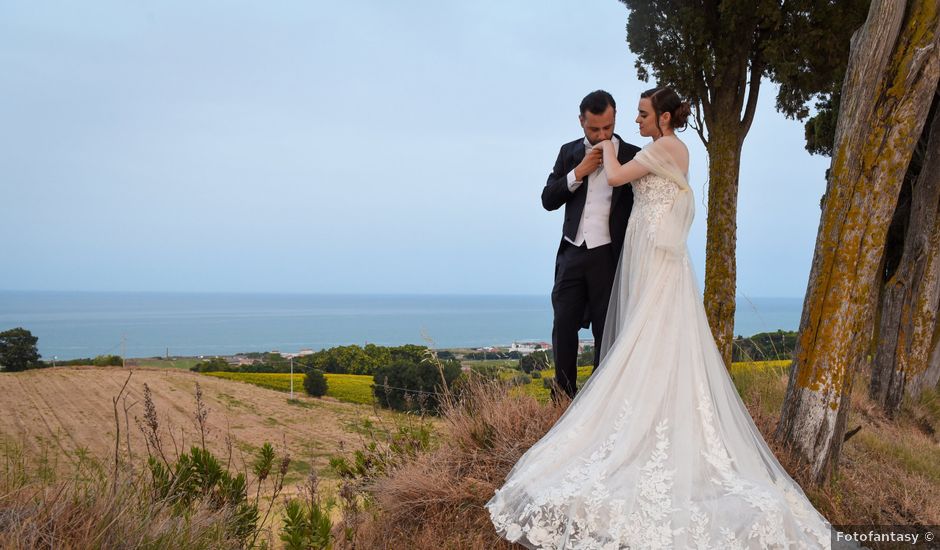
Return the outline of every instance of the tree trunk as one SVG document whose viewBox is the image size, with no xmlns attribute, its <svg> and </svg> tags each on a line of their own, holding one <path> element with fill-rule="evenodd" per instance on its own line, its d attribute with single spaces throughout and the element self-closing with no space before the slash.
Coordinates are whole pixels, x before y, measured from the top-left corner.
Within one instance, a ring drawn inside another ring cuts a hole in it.
<svg viewBox="0 0 940 550">
<path fill-rule="evenodd" d="M 709 158 L 709 180 L 706 261 L 704 300 L 705 308 L 714 339 L 726 365 L 730 368 L 732 352 L 736 287 L 736 211 L 741 153 L 743 137 L 738 135 L 739 129 L 734 125 L 716 125 L 718 128 L 709 128 L 710 135 L 707 146 Z M 736 120 L 738 114 L 734 112 L 732 120 Z"/>
<path fill-rule="evenodd" d="M 732 359 L 736 285 L 736 217 L 740 162 L 743 143 L 753 121 L 759 94 L 763 63 L 759 50 L 749 51 L 742 47 L 736 55 L 724 59 L 715 83 L 702 101 L 704 124 L 708 132 L 707 140 L 700 132 L 709 155 L 709 180 L 704 305 L 715 342 L 728 368 Z"/>
<path fill-rule="evenodd" d="M 908 172 L 917 171 L 911 186 L 910 220 L 903 241 L 903 251 L 897 268 L 886 284 L 882 309 L 883 315 L 869 390 L 870 397 L 882 406 L 890 418 L 898 413 L 909 379 L 926 371 L 936 323 L 936 309 L 940 288 L 938 253 L 940 246 L 940 171 L 940 120 L 936 116 L 936 93 L 930 123 L 921 136 L 922 153 L 916 161 L 912 161 Z"/>
<path fill-rule="evenodd" d="M 823 483 L 837 464 L 845 428 L 854 369 L 864 357 L 871 335 L 874 285 L 879 284 L 878 267 L 882 258 L 887 229 L 896 204 L 901 182 L 924 123 L 939 75 L 937 0 L 912 0 L 906 3 L 892 0 L 873 0 L 866 22 L 853 37 L 840 110 L 831 169 L 800 326 L 800 332 L 776 437 L 799 453 L 809 464 L 813 481 Z"/>
<path fill-rule="evenodd" d="M 908 395 L 913 399 L 917 399 L 925 389 L 938 389 L 938 382 L 940 382 L 940 323 L 936 323 L 934 330 L 934 334 L 933 341 L 926 369 L 922 374 L 912 376 L 909 383 Z"/>
</svg>

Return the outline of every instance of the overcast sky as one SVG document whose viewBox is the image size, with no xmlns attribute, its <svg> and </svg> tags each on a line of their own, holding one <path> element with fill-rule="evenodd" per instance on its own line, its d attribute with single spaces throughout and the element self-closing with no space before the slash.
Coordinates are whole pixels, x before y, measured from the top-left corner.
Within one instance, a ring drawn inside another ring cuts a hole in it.
<svg viewBox="0 0 940 550">
<path fill-rule="evenodd" d="M 629 142 L 644 145 L 633 122 L 639 93 L 655 84 L 639 82 L 625 38 L 627 11 L 618 1 L 420 2 L 138 2 L 46 2 L 0 0 L 0 231 L 4 236 L 0 289 L 313 292 L 320 293 L 445 293 L 548 294 L 552 283 L 554 255 L 561 233 L 562 213 L 542 210 L 539 195 L 561 144 L 580 136 L 577 104 L 591 89 L 606 88 L 618 99 L 618 133 Z M 803 125 L 774 111 L 775 86 L 765 80 L 755 121 L 744 145 L 738 216 L 738 290 L 748 296 L 803 296 L 810 267 L 828 158 L 812 157 L 803 149 Z M 690 176 L 699 205 L 689 244 L 700 282 L 704 276 L 707 155 L 695 132 L 682 134 L 692 153 Z"/>
</svg>

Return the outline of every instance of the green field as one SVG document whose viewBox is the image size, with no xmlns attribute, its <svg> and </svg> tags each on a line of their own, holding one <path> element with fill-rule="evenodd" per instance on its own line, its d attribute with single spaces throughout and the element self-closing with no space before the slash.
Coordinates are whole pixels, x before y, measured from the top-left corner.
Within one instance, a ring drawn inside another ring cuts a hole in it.
<svg viewBox="0 0 940 550">
<path fill-rule="evenodd" d="M 127 361 L 128 366 L 145 367 L 168 368 L 188 370 L 203 360 L 196 358 L 182 358 L 174 359 L 152 358 L 129 358 Z"/>
<path fill-rule="evenodd" d="M 327 380 L 328 388 L 326 395 L 341 401 L 364 404 L 372 404 L 372 391 L 373 377 L 368 375 L 330 374 L 324 374 Z M 291 373 L 249 373 L 227 372 L 210 372 L 204 374 L 226 379 L 249 383 L 274 390 L 286 392 L 290 391 Z M 294 394 L 305 395 L 303 384 L 304 373 L 294 373 Z"/>
<path fill-rule="evenodd" d="M 341 401 L 371 405 L 373 401 L 372 389 L 373 378 L 369 375 L 330 374 L 326 373 L 328 386 L 327 395 Z M 790 363 L 788 360 L 741 363 L 733 363 L 731 374 L 740 392 L 744 392 L 752 387 L 772 383 L 772 378 L 785 372 Z M 226 379 L 249 383 L 262 387 L 289 393 L 291 373 L 259 373 L 211 372 L 203 374 Z M 552 368 L 542 371 L 542 379 L 535 378 L 527 385 L 518 387 L 513 390 L 531 395 L 544 402 L 550 398 L 550 393 L 543 383 L 544 378 L 551 379 L 554 375 Z M 578 367 L 578 387 L 582 386 L 591 374 L 593 366 Z M 294 373 L 294 393 L 305 396 L 302 373 Z M 521 373 L 507 370 L 501 373 L 501 378 L 507 379 Z"/>
</svg>

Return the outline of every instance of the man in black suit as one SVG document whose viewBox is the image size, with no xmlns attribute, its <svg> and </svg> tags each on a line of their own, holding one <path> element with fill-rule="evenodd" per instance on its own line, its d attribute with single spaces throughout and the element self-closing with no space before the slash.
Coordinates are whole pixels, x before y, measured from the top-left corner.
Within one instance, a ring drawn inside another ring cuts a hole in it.
<svg viewBox="0 0 940 550">
<path fill-rule="evenodd" d="M 610 138 L 614 143 L 621 164 L 630 161 L 640 149 L 621 140 L 614 133 L 616 105 L 612 96 L 604 90 L 598 90 L 587 95 L 581 102 L 579 120 L 585 136 L 563 145 L 541 196 L 544 209 L 551 211 L 565 206 L 563 234 L 556 258 L 552 301 L 554 313 L 553 342 L 556 385 L 572 398 L 577 390 L 578 330 L 590 324 L 595 340 L 595 369 L 598 364 L 606 314 L 617 263 L 622 249 L 626 227 L 633 203 L 632 187 L 628 185 L 613 187 L 608 185 L 603 167 L 602 149 L 591 147 Z"/>
</svg>

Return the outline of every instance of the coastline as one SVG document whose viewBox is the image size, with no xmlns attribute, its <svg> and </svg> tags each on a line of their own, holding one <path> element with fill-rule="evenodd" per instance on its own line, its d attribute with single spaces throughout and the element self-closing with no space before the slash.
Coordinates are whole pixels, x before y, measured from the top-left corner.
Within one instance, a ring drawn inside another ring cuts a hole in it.
<svg viewBox="0 0 940 550">
<path fill-rule="evenodd" d="M 551 341 L 552 311 L 548 295 L 358 295 L 129 292 L 0 291 L 0 331 L 21 326 L 39 338 L 38 347 L 44 360 L 63 360 L 112 354 L 138 358 L 167 357 L 229 356 L 253 350 L 278 350 L 284 353 L 296 353 L 303 349 L 318 350 L 343 345 L 426 345 L 435 349 L 507 347 L 514 341 Z M 796 329 L 802 309 L 802 298 L 739 297 L 735 334 L 748 334 Z M 584 340 L 592 337 L 587 329 L 580 334 Z"/>
</svg>

